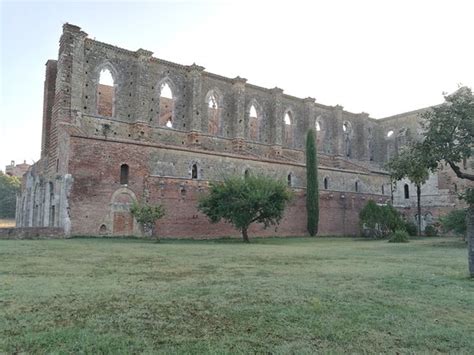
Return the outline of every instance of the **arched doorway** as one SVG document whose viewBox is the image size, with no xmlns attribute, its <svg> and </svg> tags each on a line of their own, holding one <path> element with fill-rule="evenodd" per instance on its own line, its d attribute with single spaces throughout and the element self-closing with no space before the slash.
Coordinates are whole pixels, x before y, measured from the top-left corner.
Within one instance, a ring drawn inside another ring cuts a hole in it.
<svg viewBox="0 0 474 355">
<path fill-rule="evenodd" d="M 112 197 L 111 210 L 112 208 L 112 231 L 113 235 L 133 235 L 134 227 L 134 218 L 130 212 L 130 208 L 134 201 L 136 200 L 133 192 L 126 188 L 123 188 L 116 191 Z"/>
</svg>

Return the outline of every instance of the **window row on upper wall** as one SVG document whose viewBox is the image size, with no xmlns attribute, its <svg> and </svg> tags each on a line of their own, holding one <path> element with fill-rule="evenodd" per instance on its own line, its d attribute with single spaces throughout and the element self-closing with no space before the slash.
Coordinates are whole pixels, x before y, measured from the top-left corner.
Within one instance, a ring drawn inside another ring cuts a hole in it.
<svg viewBox="0 0 474 355">
<path fill-rule="evenodd" d="M 159 101 L 155 111 L 158 111 L 149 120 L 161 127 L 175 128 L 175 111 L 177 95 L 173 91 L 173 85 L 171 79 L 165 78 L 158 85 L 158 93 Z M 110 69 L 105 68 L 100 71 L 99 82 L 97 89 L 97 112 L 99 116 L 111 117 L 115 117 L 115 87 L 114 80 Z M 216 89 L 210 89 L 204 98 L 207 116 L 207 127 L 203 127 L 209 134 L 219 136 L 225 136 L 224 132 L 223 111 L 223 95 Z M 248 119 L 247 123 L 246 136 L 250 141 L 263 141 L 262 132 L 264 129 L 263 110 L 256 100 L 252 100 L 249 105 L 246 115 Z M 283 115 L 284 131 L 283 144 L 290 147 L 293 145 L 294 137 L 294 119 L 293 114 L 288 108 Z M 153 106 L 150 111 L 154 111 Z"/>
</svg>

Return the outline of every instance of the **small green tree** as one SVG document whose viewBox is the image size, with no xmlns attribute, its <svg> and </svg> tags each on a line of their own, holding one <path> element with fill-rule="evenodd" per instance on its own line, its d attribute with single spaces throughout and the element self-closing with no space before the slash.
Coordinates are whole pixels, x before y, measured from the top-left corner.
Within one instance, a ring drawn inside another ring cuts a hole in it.
<svg viewBox="0 0 474 355">
<path fill-rule="evenodd" d="M 163 217 L 165 214 L 165 208 L 161 205 L 157 205 L 153 206 L 148 204 L 140 204 L 135 201 L 131 207 L 130 211 L 136 220 L 142 227 L 145 234 L 150 237 L 156 235 L 155 231 L 155 227 L 156 221 Z"/>
<path fill-rule="evenodd" d="M 317 155 L 315 140 L 315 131 L 311 129 L 307 131 L 306 146 L 306 164 L 307 186 L 306 198 L 307 220 L 307 230 L 311 236 L 317 235 L 319 219 L 319 195 L 318 178 Z"/>
<path fill-rule="evenodd" d="M 418 216 L 417 220 L 418 226 L 418 235 L 421 236 L 421 186 L 426 182 L 429 177 L 429 172 L 428 163 L 425 161 L 423 156 L 418 154 L 410 147 L 407 149 L 403 150 L 400 154 L 393 158 L 388 162 L 387 167 L 393 181 L 397 181 L 406 177 L 416 186 L 417 198 L 417 212 Z"/>
<path fill-rule="evenodd" d="M 0 171 L 0 218 L 15 218 L 16 202 L 16 195 L 20 190 L 21 184 L 20 180 L 16 177 L 7 175 Z"/>
<path fill-rule="evenodd" d="M 398 211 L 390 205 L 378 206 L 373 200 L 369 200 L 359 214 L 359 222 L 362 234 L 376 239 L 383 238 L 396 231 L 397 230 L 404 230 L 404 221 L 402 220 Z"/>
<path fill-rule="evenodd" d="M 212 223 L 216 223 L 223 219 L 231 224 L 236 228 L 241 231 L 244 242 L 249 242 L 248 233 L 248 229 L 251 224 L 255 222 L 264 224 L 265 228 L 271 225 L 278 224 L 282 217 L 286 206 L 292 196 L 290 191 L 284 182 L 279 181 L 266 177 L 249 175 L 245 177 L 233 177 L 227 178 L 222 182 L 216 182 L 211 184 L 209 194 L 201 197 L 198 204 L 198 209 L 205 214 L 206 214 Z"/>
</svg>

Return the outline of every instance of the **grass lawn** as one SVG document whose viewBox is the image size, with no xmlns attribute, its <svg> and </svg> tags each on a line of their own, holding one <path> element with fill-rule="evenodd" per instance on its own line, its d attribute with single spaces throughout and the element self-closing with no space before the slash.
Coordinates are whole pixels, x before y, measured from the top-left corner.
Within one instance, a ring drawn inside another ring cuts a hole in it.
<svg viewBox="0 0 474 355">
<path fill-rule="evenodd" d="M 249 245 L 234 241 L 166 241 L 159 243 L 140 240 L 100 239 L 82 239 L 35 241 L 0 241 L 0 352 L 57 353 L 132 353 L 143 352 L 184 353 L 299 353 L 329 352 L 474 353 L 474 281 L 468 280 L 466 246 L 457 239 L 439 238 L 415 240 L 407 244 L 392 244 L 385 241 L 358 241 L 350 239 L 319 239 L 315 238 L 281 239 L 256 239 Z"/>
</svg>

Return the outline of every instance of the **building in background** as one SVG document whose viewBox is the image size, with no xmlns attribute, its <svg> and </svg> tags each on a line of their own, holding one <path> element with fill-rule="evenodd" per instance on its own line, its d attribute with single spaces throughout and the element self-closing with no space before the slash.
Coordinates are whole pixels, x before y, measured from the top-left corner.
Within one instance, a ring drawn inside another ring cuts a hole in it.
<svg viewBox="0 0 474 355">
<path fill-rule="evenodd" d="M 10 165 L 6 165 L 5 170 L 5 174 L 8 175 L 17 177 L 21 179 L 26 172 L 27 172 L 31 165 L 27 164 L 25 159 L 22 164 L 15 164 L 15 160 L 12 160 Z"/>
</svg>

